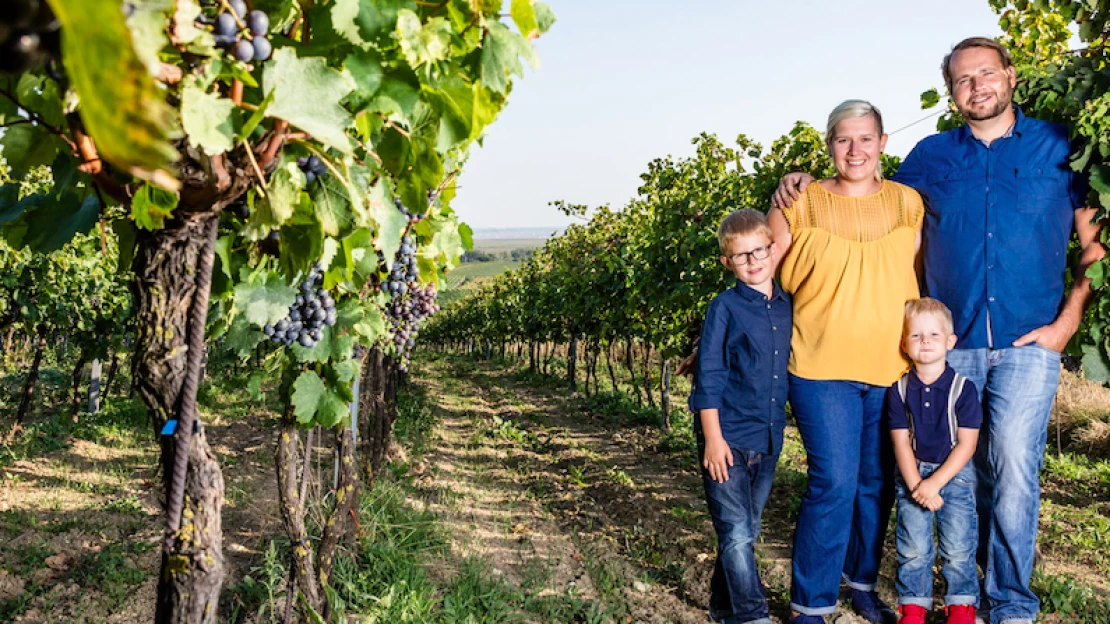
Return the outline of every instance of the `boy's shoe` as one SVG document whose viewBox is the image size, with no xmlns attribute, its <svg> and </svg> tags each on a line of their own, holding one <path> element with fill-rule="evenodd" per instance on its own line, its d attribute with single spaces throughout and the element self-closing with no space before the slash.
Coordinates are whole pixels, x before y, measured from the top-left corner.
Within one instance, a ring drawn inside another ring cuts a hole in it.
<svg viewBox="0 0 1110 624">
<path fill-rule="evenodd" d="M 882 601 L 874 591 L 865 591 L 852 588 L 850 592 L 852 609 L 859 615 L 872 624 L 896 624 L 898 620 L 897 613 Z"/>
<path fill-rule="evenodd" d="M 903 604 L 898 606 L 898 611 L 901 615 L 900 624 L 925 624 L 926 618 L 928 612 L 923 606 L 912 604 Z"/>
<path fill-rule="evenodd" d="M 976 611 L 974 606 L 970 605 L 953 605 L 945 608 L 947 616 L 946 624 L 976 624 Z"/>
<path fill-rule="evenodd" d="M 790 624 L 826 624 L 826 621 L 823 616 L 815 615 L 800 614 L 791 618 Z"/>
</svg>

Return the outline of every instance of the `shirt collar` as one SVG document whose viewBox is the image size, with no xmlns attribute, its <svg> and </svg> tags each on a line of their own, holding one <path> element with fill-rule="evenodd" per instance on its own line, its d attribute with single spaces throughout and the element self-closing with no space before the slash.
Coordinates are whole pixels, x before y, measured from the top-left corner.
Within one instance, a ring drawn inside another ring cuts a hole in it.
<svg viewBox="0 0 1110 624">
<path fill-rule="evenodd" d="M 769 300 L 761 292 L 738 280 L 734 289 L 746 300 L 763 302 Z M 773 290 L 770 299 L 774 300 L 778 299 L 782 300 L 786 295 L 776 280 L 772 280 Z"/>
<path fill-rule="evenodd" d="M 1015 114 L 1015 121 L 999 139 L 1010 138 L 1016 135 L 1020 137 L 1023 133 L 1024 127 L 1026 123 L 1024 114 L 1019 107 L 1013 105 L 1012 109 Z M 966 122 L 960 129 L 963 134 L 961 138 L 964 140 L 974 140 L 979 142 L 988 147 L 991 143 L 981 139 L 974 134 Z"/>
<path fill-rule="evenodd" d="M 945 370 L 939 378 L 931 384 L 924 384 L 918 377 L 915 369 L 911 370 L 908 380 L 908 388 L 918 390 L 926 386 L 939 389 L 949 389 L 955 376 L 955 371 L 951 366 L 946 364 Z"/>
</svg>

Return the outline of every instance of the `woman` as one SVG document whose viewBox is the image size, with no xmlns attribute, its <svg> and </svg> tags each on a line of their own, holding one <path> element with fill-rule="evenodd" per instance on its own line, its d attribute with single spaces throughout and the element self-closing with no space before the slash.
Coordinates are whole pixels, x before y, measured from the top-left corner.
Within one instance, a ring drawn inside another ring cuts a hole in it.
<svg viewBox="0 0 1110 624">
<path fill-rule="evenodd" d="M 880 156 L 886 142 L 879 111 L 866 101 L 850 100 L 839 105 L 829 116 L 826 141 L 838 175 L 811 185 L 791 207 L 771 210 L 768 218 L 783 259 L 780 266 L 782 287 L 794 296 L 794 322 L 790 365 L 790 401 L 808 456 L 809 486 L 802 503 L 795 536 L 791 596 L 792 623 L 816 624 L 835 611 L 842 576 L 851 590 L 853 608 L 871 622 L 896 622 L 897 616 L 874 594 L 883 542 L 893 497 L 893 462 L 888 438 L 880 421 L 884 392 L 909 366 L 899 348 L 904 302 L 919 296 L 914 268 L 924 207 L 916 191 L 881 178 Z"/>
</svg>

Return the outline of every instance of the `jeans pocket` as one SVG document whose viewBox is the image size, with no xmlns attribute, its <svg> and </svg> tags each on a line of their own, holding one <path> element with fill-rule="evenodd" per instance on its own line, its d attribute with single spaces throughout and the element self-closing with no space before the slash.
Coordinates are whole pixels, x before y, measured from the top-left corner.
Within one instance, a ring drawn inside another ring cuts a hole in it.
<svg viewBox="0 0 1110 624">
<path fill-rule="evenodd" d="M 1034 347 L 1047 353 L 1057 358 L 1060 358 L 1062 354 L 1060 352 L 1040 344 L 1041 343 L 1033 342 L 1026 346 Z"/>
</svg>

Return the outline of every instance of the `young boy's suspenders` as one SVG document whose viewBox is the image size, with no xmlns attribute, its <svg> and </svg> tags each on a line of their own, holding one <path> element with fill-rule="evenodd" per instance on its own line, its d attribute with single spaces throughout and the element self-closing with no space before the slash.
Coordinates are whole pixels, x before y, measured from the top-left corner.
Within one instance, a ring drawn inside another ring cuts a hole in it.
<svg viewBox="0 0 1110 624">
<path fill-rule="evenodd" d="M 967 378 L 957 372 L 954 376 L 948 396 L 947 405 L 947 416 L 949 428 L 951 447 L 955 447 L 958 441 L 958 421 L 956 413 L 956 403 L 962 393 Z M 916 440 L 913 416 L 906 401 L 909 373 L 905 373 L 897 382 L 897 387 L 906 415 L 911 441 L 911 446 L 916 452 Z"/>
</svg>

